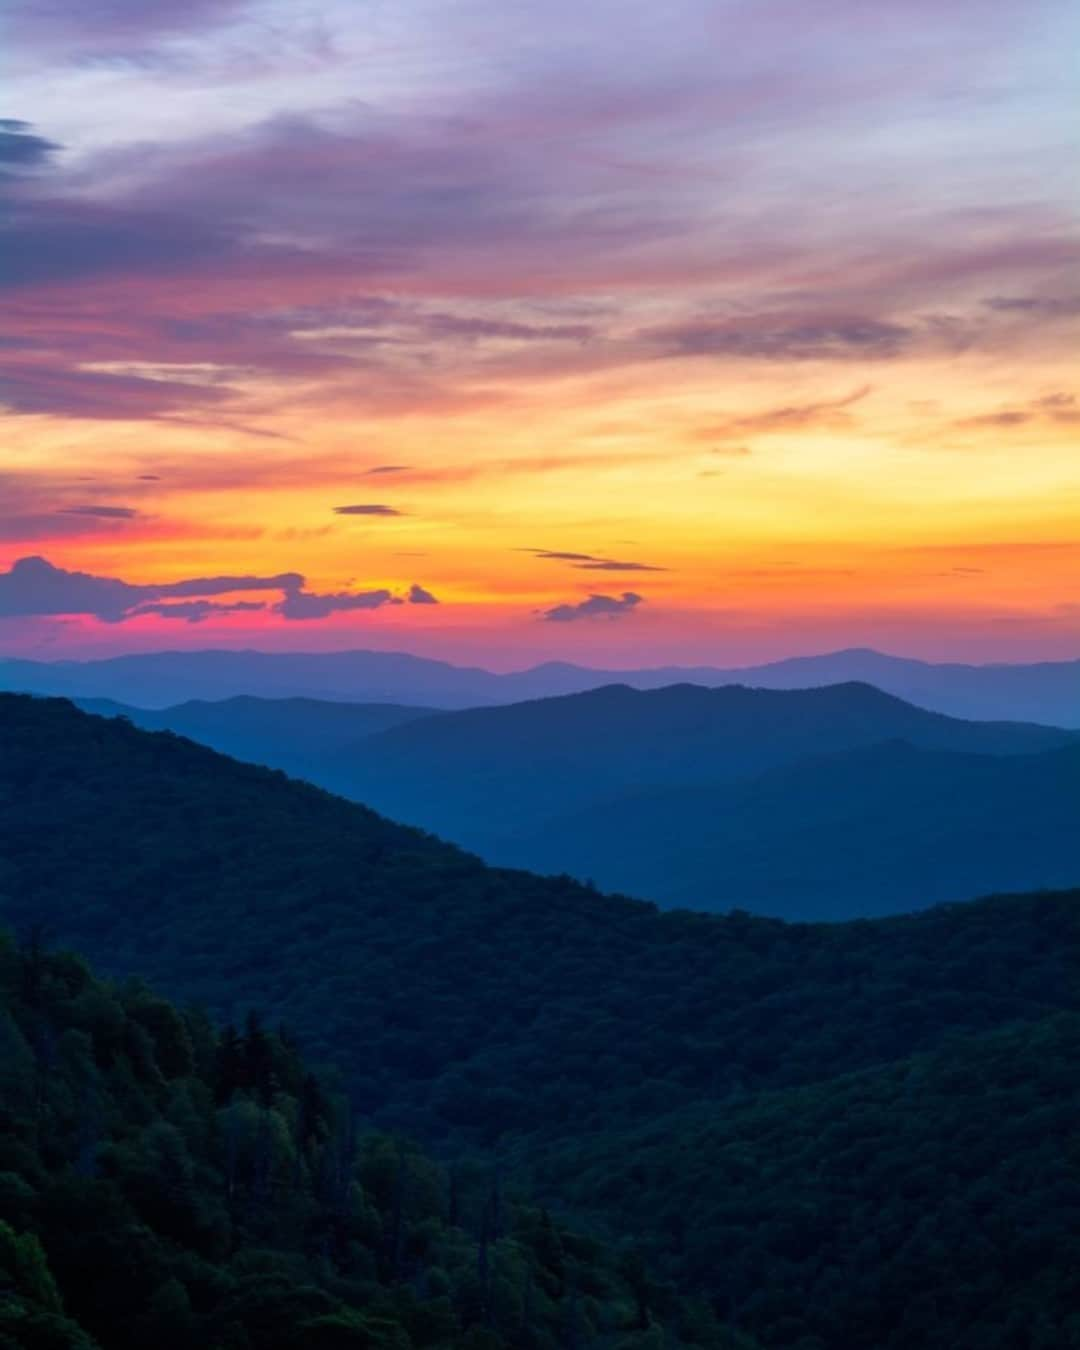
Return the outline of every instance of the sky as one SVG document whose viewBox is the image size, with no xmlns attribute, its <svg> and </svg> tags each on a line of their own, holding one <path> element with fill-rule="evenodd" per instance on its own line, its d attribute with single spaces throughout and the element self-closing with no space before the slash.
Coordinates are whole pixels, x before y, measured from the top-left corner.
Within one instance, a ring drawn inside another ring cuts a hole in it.
<svg viewBox="0 0 1080 1350">
<path fill-rule="evenodd" d="M 1077 90 L 1080 11 L 1070 0 L 691 0 L 516 3 L 470 0 L 9 0 L 4 11 L 0 174 L 0 654 L 52 659 L 167 647 L 385 648 L 508 668 L 556 657 L 595 663 L 746 662 L 859 644 L 936 659 L 1009 660 L 1080 657 L 1080 258 Z"/>
</svg>

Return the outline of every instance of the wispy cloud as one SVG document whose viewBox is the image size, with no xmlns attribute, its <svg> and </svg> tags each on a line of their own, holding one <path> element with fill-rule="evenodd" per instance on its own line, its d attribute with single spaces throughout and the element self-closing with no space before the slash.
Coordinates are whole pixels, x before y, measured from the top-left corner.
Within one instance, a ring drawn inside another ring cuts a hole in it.
<svg viewBox="0 0 1080 1350">
<path fill-rule="evenodd" d="M 138 511 L 134 508 L 122 506 L 108 505 L 76 505 L 57 509 L 58 513 L 63 515 L 86 516 L 104 519 L 132 519 L 138 515 Z"/>
<path fill-rule="evenodd" d="M 667 570 L 663 568 L 637 561 L 621 560 L 577 552 L 540 549 L 527 549 L 519 551 L 527 552 L 542 560 L 564 562 L 580 570 L 656 572 Z"/>
<path fill-rule="evenodd" d="M 151 615 L 168 620 L 181 621 L 193 624 L 203 622 L 214 617 L 235 613 L 264 611 L 267 605 L 263 602 L 243 601 L 224 603 L 207 600 L 193 600 L 191 601 L 161 602 L 144 604 L 126 613 L 124 619 L 135 619 Z"/>
<path fill-rule="evenodd" d="M 839 398 L 795 404 L 787 404 L 763 409 L 754 413 L 733 415 L 698 430 L 695 434 L 698 439 L 737 438 L 753 434 L 767 434 L 801 429 L 813 426 L 843 426 L 851 424 L 848 409 L 868 396 L 871 391 L 871 385 L 865 385 Z"/>
</svg>

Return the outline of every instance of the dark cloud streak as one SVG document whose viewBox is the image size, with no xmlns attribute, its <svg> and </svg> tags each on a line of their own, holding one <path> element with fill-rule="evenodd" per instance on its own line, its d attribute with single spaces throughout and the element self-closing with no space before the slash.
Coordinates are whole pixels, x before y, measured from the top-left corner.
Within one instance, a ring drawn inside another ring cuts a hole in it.
<svg viewBox="0 0 1080 1350">
<path fill-rule="evenodd" d="M 139 514 L 135 508 L 107 505 L 77 505 L 58 509 L 58 514 L 67 515 L 96 517 L 103 519 L 133 519 Z"/>
<path fill-rule="evenodd" d="M 540 559 L 544 560 L 565 562 L 580 570 L 655 572 L 664 571 L 668 569 L 636 561 L 612 559 L 579 552 L 539 549 L 526 549 L 521 551 L 527 552 Z"/>
</svg>

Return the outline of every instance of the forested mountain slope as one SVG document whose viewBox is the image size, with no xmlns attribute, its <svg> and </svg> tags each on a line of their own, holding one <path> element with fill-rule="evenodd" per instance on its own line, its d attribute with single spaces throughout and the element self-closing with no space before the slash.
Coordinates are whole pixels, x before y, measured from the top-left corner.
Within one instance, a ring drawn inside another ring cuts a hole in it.
<svg viewBox="0 0 1080 1350">
<path fill-rule="evenodd" d="M 513 1133 L 606 1128 L 743 1087 L 802 1083 L 927 1049 L 953 1030 L 982 1030 L 1056 1009 L 1080 1009 L 1080 916 L 1073 895 L 1005 899 L 899 919 L 834 927 L 657 911 L 650 905 L 602 895 L 568 880 L 488 868 L 466 854 L 280 774 L 229 761 L 179 738 L 85 715 L 64 702 L 0 697 L 0 919 L 22 932 L 43 923 L 51 940 L 74 944 L 113 974 L 140 973 L 169 993 L 200 1000 L 224 1018 L 255 1006 L 286 1020 L 314 1053 L 341 1064 L 361 1109 L 427 1137 L 492 1141 Z"/>
<path fill-rule="evenodd" d="M 749 1343 L 719 1329 L 703 1307 L 693 1307 L 653 1280 L 630 1248 L 618 1251 L 555 1224 L 545 1213 L 508 1201 L 498 1175 L 489 1168 L 447 1174 L 412 1145 L 355 1131 L 347 1112 L 310 1076 L 292 1044 L 249 1018 L 245 1029 L 216 1032 L 202 1015 L 184 1014 L 137 983 L 118 988 L 96 982 L 78 959 L 0 942 L 0 1346 L 5 1350 L 417 1350 L 559 1350 L 566 1345 L 651 1350 L 656 1344 L 735 1350 Z"/>
<path fill-rule="evenodd" d="M 931 1054 L 808 1087 L 661 1118 L 643 1130 L 619 1136 L 617 1148 L 600 1137 L 563 1150 L 541 1168 L 548 1185 L 583 1209 L 600 1213 L 618 1231 L 649 1235 L 656 1258 L 688 1287 L 707 1288 L 717 1307 L 772 1347 L 872 1347 L 876 1350 L 1055 1350 L 1080 1344 L 1080 1016 L 1063 1014 L 986 1035 L 953 1039 Z"/>
<path fill-rule="evenodd" d="M 236 1019 L 252 1007 L 287 1024 L 310 1056 L 337 1062 L 357 1114 L 436 1143 L 446 1157 L 499 1154 L 508 1169 L 529 1173 L 563 1211 L 584 1210 L 612 1234 L 647 1243 L 661 1268 L 771 1350 L 849 1350 L 853 1342 L 877 1346 L 883 1308 L 891 1311 L 888 1350 L 1051 1350 L 1074 1345 L 1075 1069 L 1075 1021 L 1080 1012 L 1080 892 L 1004 897 L 882 921 L 816 926 L 658 910 L 565 881 L 491 869 L 457 850 L 281 775 L 236 763 L 175 737 L 85 715 L 63 702 L 0 698 L 0 916 L 24 937 L 44 923 L 50 942 L 76 940 L 112 973 L 148 973 L 160 987 Z M 17 1233 L 36 1232 L 31 1212 L 2 1210 Z M 69 1084 L 62 1092 L 77 1120 L 79 1095 Z M 972 1312 L 992 1286 L 1002 1298 Z M 1020 1327 L 1005 1304 L 1033 1315 Z M 73 1157 L 70 1124 L 60 1158 Z"/>
</svg>

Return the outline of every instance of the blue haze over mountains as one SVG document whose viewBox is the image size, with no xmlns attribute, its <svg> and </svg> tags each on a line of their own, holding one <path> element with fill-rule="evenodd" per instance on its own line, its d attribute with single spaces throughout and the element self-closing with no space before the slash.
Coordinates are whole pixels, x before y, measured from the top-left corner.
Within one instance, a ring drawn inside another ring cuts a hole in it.
<svg viewBox="0 0 1080 1350">
<path fill-rule="evenodd" d="M 799 920 L 840 919 L 906 911 L 1001 890 L 1067 886 L 1080 880 L 1075 837 L 1080 819 L 1080 733 L 1037 723 L 1071 720 L 1080 722 L 1077 662 L 1019 667 L 936 666 L 857 651 L 796 660 L 743 672 L 693 672 L 721 687 L 664 683 L 674 671 L 631 672 L 622 683 L 515 702 L 523 692 L 608 678 L 608 674 L 560 664 L 504 676 L 393 654 L 360 652 L 314 655 L 208 652 L 155 654 L 84 663 L 4 663 L 0 681 L 75 695 L 86 711 L 125 716 L 146 729 L 175 731 L 230 755 L 283 770 L 462 845 L 494 863 L 571 876 L 668 906 L 724 911 L 736 908 Z M 928 710 L 933 702 L 1029 712 L 1030 721 L 977 721 Z M 143 705 L 183 691 L 213 695 L 155 709 L 119 701 L 134 691 Z M 847 670 L 878 674 L 878 688 L 864 681 L 829 683 L 828 675 Z M 881 690 L 889 683 L 916 687 L 921 707 Z M 462 699 L 482 706 L 445 710 Z"/>
<path fill-rule="evenodd" d="M 252 651 L 156 652 L 85 661 L 0 660 L 0 690 L 111 699 L 155 709 L 193 699 L 218 700 L 241 694 L 273 698 L 303 697 L 336 701 L 399 703 L 445 709 L 459 709 L 576 693 L 615 682 L 646 689 L 687 682 L 708 687 L 736 683 L 765 688 L 796 689 L 852 681 L 866 682 L 924 708 L 954 716 L 986 720 L 1021 720 L 1080 729 L 1080 660 L 1011 665 L 933 664 L 859 648 L 744 668 L 661 667 L 633 670 L 596 670 L 563 662 L 548 663 L 518 673 L 500 674 L 404 654 L 361 650 L 329 653 L 271 653 Z"/>
</svg>

